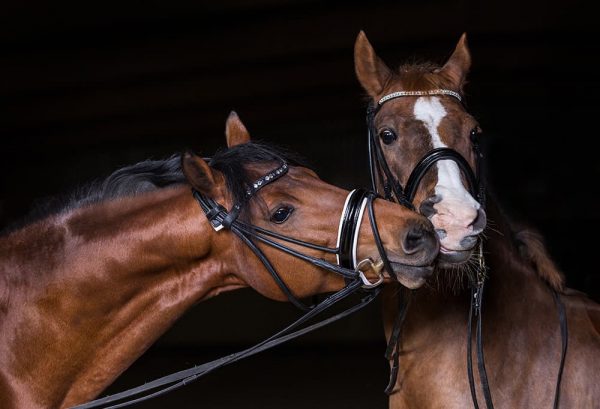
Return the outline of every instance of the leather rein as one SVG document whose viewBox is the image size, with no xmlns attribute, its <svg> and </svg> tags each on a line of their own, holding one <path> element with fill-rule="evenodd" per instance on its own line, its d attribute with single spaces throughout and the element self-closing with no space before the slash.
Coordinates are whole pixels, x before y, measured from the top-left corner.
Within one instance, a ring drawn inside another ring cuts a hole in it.
<svg viewBox="0 0 600 409">
<path fill-rule="evenodd" d="M 384 96 L 375 104 L 370 104 L 367 111 L 368 146 L 370 178 L 373 191 L 378 192 L 378 185 L 383 187 L 383 195 L 386 200 L 394 201 L 414 210 L 413 200 L 421 180 L 432 166 L 440 160 L 452 160 L 457 164 L 466 180 L 468 189 L 472 196 L 476 198 L 484 209 L 486 196 L 481 164 L 483 157 L 476 134 L 471 133 L 471 141 L 475 159 L 476 174 L 463 156 L 452 148 L 438 148 L 430 150 L 415 166 L 404 187 L 392 173 L 385 157 L 375 125 L 375 117 L 387 101 L 405 97 L 431 96 L 442 95 L 456 99 L 464 106 L 461 95 L 455 91 L 443 89 L 424 91 L 397 91 Z M 481 386 L 487 409 L 494 409 L 485 364 L 482 335 L 482 309 L 485 279 L 488 271 L 483 252 L 483 240 L 480 236 L 478 244 L 478 265 L 476 277 L 471 283 L 471 297 L 467 327 L 467 374 L 474 408 L 479 409 L 473 370 L 472 353 L 473 321 L 476 320 L 476 341 L 477 363 Z M 399 344 L 402 327 L 410 301 L 410 293 L 404 292 L 404 296 L 399 296 L 398 314 L 394 323 L 386 351 L 385 357 L 392 362 L 389 382 L 385 392 L 391 394 L 396 383 L 399 367 Z M 556 290 L 552 289 L 554 300 L 558 310 L 562 344 L 560 365 L 557 377 L 553 408 L 557 409 L 560 398 L 560 388 L 568 342 L 568 332 L 565 308 Z"/>
<path fill-rule="evenodd" d="M 270 337 L 249 348 L 192 368 L 174 373 L 137 387 L 76 406 L 72 409 L 111 408 L 120 408 L 142 402 L 182 387 L 217 369 L 251 356 L 318 329 L 358 311 L 370 303 L 379 294 L 383 280 L 382 268 L 386 270 L 391 277 L 395 277 L 380 236 L 373 206 L 377 194 L 361 189 L 352 190 L 348 195 L 341 215 L 336 248 L 322 246 L 277 233 L 245 222 L 238 219 L 244 206 L 260 189 L 285 175 L 290 167 L 283 159 L 278 158 L 279 166 L 255 181 L 247 188 L 245 200 L 241 203 L 235 203 L 229 211 L 212 199 L 193 189 L 192 193 L 215 231 L 229 230 L 241 239 L 263 264 L 281 290 L 294 305 L 307 312 L 291 324 Z M 328 296 L 321 302 L 315 305 L 307 306 L 298 299 L 289 288 L 256 242 L 263 243 L 318 267 L 343 276 L 347 285 L 341 290 Z M 372 233 L 382 262 L 375 263 L 370 258 L 358 262 L 356 256 L 359 229 L 365 211 L 368 212 Z M 358 303 L 335 315 L 312 324 L 306 325 L 308 321 L 359 290 L 364 290 L 365 294 Z M 291 244 L 336 255 L 337 265 L 323 259 L 311 256 L 291 248 L 284 243 Z M 374 282 L 369 282 L 364 273 L 370 270 L 375 271 L 380 277 Z"/>
</svg>

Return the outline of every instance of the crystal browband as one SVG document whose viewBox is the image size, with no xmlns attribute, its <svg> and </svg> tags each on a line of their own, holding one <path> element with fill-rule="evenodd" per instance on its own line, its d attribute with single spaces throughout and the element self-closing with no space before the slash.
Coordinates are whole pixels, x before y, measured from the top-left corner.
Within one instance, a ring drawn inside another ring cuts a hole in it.
<svg viewBox="0 0 600 409">
<path fill-rule="evenodd" d="M 251 186 L 247 186 L 246 195 L 249 198 L 258 190 L 263 186 L 276 180 L 287 173 L 289 168 L 288 164 L 282 160 L 282 165 L 269 173 L 253 182 Z"/>
<path fill-rule="evenodd" d="M 445 89 L 433 89 L 435 90 L 419 91 L 400 91 L 394 92 L 384 96 L 378 101 L 378 105 L 381 105 L 387 101 L 395 98 L 407 96 L 424 96 L 441 95 L 445 95 L 452 96 L 462 103 L 462 98 L 459 93 L 451 90 Z"/>
</svg>

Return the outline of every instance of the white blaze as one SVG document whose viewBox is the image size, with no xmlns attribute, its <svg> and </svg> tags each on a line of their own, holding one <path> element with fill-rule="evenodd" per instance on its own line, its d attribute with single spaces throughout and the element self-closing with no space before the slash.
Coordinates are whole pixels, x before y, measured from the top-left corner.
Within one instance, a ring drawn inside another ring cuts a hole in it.
<svg viewBox="0 0 600 409">
<path fill-rule="evenodd" d="M 460 169 L 453 160 L 441 160 L 436 163 L 438 174 L 435 194 L 440 196 L 442 200 L 434 206 L 438 211 L 436 219 L 441 218 L 448 219 L 439 223 L 444 225 L 435 227 L 447 229 L 451 226 L 466 228 L 474 221 L 474 213 L 479 209 L 480 205 L 463 186 Z M 441 140 L 438 129 L 441 122 L 447 113 L 437 97 L 419 97 L 414 106 L 414 115 L 416 119 L 422 121 L 431 135 L 433 148 L 448 147 Z M 447 232 L 452 236 L 451 232 Z"/>
</svg>

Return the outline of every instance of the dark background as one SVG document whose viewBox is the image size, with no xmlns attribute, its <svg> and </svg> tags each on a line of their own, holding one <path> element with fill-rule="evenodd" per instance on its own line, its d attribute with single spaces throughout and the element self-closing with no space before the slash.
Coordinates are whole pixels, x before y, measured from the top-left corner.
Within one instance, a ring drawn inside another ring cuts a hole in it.
<svg viewBox="0 0 600 409">
<path fill-rule="evenodd" d="M 600 162 L 594 153 L 600 114 L 598 67 L 598 28 L 595 16 L 581 2 L 473 1 L 376 1 L 238 0 L 206 2 L 193 1 L 13 2 L 3 5 L 0 15 L 0 123 L 2 158 L 0 165 L 0 228 L 22 217 L 34 202 L 65 191 L 92 179 L 105 176 L 118 167 L 149 158 L 161 158 L 190 147 L 208 156 L 224 143 L 224 119 L 235 108 L 255 138 L 289 146 L 307 157 L 324 180 L 349 188 L 367 184 L 366 145 L 363 95 L 353 73 L 353 44 L 359 29 L 364 29 L 379 54 L 392 66 L 408 60 L 446 61 L 461 33 L 467 31 L 474 62 L 466 102 L 485 130 L 488 176 L 499 200 L 517 220 L 526 221 L 544 234 L 550 251 L 567 276 L 569 285 L 600 299 L 600 277 L 596 268 L 596 236 L 600 228 L 597 180 L 600 175 Z M 328 329 L 220 372 L 147 407 L 177 404 L 182 407 L 385 407 L 384 389 L 387 373 L 378 304 Z M 190 312 L 118 381 L 115 389 L 231 352 L 269 335 L 299 314 L 289 305 L 268 301 L 249 291 L 239 291 L 204 303 Z"/>
</svg>

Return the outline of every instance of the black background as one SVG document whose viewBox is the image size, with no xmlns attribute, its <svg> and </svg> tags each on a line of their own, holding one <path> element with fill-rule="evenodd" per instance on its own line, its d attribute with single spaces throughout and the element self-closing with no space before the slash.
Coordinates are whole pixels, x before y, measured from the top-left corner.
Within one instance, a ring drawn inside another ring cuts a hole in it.
<svg viewBox="0 0 600 409">
<path fill-rule="evenodd" d="M 190 148 L 208 156 L 224 143 L 224 119 L 235 108 L 255 138 L 277 143 L 302 153 L 326 181 L 349 188 L 367 184 L 366 145 L 363 95 L 353 73 L 353 44 L 359 29 L 364 29 L 378 53 L 392 66 L 407 60 L 445 62 L 463 30 L 467 32 L 474 63 L 466 91 L 468 106 L 484 127 L 488 174 L 496 196 L 512 216 L 542 231 L 551 253 L 567 276 L 569 285 L 600 299 L 600 279 L 596 267 L 596 236 L 600 228 L 598 211 L 600 163 L 594 152 L 600 115 L 598 67 L 598 30 L 594 15 L 581 2 L 473 1 L 369 1 L 238 0 L 218 2 L 105 1 L 101 2 L 14 2 L 3 5 L 0 20 L 0 123 L 2 158 L 0 165 L 0 228 L 22 217 L 36 200 L 63 192 L 124 165 L 150 158 L 160 158 Z M 294 344 L 219 373 L 193 387 L 156 403 L 156 407 L 177 402 L 182 406 L 234 407 L 245 403 L 253 407 L 308 406 L 385 407 L 386 366 L 377 304 L 354 317 Z M 291 306 L 265 300 L 247 290 L 206 302 L 189 313 L 140 360 L 115 387 L 146 380 L 260 340 L 297 315 Z"/>
</svg>

